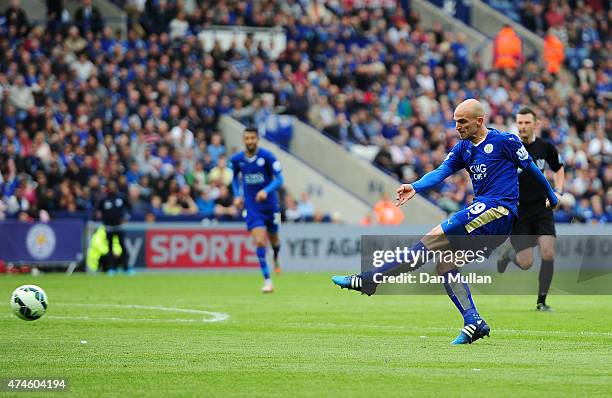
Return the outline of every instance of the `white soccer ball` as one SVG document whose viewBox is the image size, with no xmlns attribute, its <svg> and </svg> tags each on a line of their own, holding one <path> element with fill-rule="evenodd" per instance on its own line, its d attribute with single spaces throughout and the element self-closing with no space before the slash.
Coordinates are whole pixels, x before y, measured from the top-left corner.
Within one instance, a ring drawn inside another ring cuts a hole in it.
<svg viewBox="0 0 612 398">
<path fill-rule="evenodd" d="M 19 287 L 12 293 L 11 300 L 11 308 L 14 314 L 21 319 L 31 321 L 38 319 L 44 315 L 48 306 L 48 299 L 43 289 L 35 285 L 24 285 Z"/>
</svg>

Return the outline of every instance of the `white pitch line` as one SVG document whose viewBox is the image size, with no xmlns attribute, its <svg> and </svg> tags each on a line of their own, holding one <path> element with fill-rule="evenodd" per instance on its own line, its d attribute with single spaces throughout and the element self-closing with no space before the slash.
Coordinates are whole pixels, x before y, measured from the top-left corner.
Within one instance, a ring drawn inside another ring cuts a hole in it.
<svg viewBox="0 0 612 398">
<path fill-rule="evenodd" d="M 95 307 L 104 308 L 118 308 L 137 309 L 157 311 L 181 313 L 185 313 L 210 316 L 212 318 L 203 318 L 200 322 L 220 322 L 229 319 L 229 314 L 225 313 L 193 309 L 177 308 L 173 307 L 151 306 L 123 304 L 102 304 L 90 303 L 92 304 L 84 303 L 56 303 L 53 305 L 68 306 Z M 196 320 L 185 320 L 177 319 L 177 321 L 186 322 L 199 322 Z M 143 320 L 148 318 L 139 318 Z"/>
<path fill-rule="evenodd" d="M 52 305 L 64 306 L 68 306 L 108 308 L 117 308 L 145 310 L 164 312 L 187 313 L 187 314 L 204 315 L 203 319 L 168 319 L 146 318 L 101 317 L 79 316 L 71 316 L 49 315 L 45 318 L 61 320 L 75 320 L 98 321 L 117 321 L 140 322 L 186 323 L 197 323 L 201 322 L 208 323 L 222 322 L 230 318 L 230 314 L 224 313 L 201 310 L 170 307 L 152 306 L 136 305 L 81 303 L 52 303 Z M 5 319 L 13 316 L 6 316 Z"/>
<path fill-rule="evenodd" d="M 98 321 L 112 321 L 135 322 L 150 322 L 173 323 L 189 323 L 206 322 L 210 322 L 210 320 L 183 319 L 167 319 L 145 318 L 134 318 L 108 317 L 100 317 L 78 316 L 57 316 L 51 315 L 46 317 L 50 319 L 65 320 L 75 320 Z"/>
<path fill-rule="evenodd" d="M 67 316 L 45 315 L 44 318 L 56 320 L 70 320 L 93 321 L 111 321 L 134 322 L 147 322 L 170 323 L 189 323 L 212 322 L 209 320 L 185 319 L 168 319 L 146 318 L 132 318 L 110 317 L 100 317 L 78 316 Z M 0 316 L 0 319 L 11 319 L 16 318 L 12 315 L 8 315 Z"/>
</svg>

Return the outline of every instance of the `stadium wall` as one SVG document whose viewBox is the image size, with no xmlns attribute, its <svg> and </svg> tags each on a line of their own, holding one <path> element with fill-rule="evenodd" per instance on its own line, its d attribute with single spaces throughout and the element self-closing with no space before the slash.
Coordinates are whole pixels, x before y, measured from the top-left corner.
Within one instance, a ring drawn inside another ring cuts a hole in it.
<svg viewBox="0 0 612 398">
<path fill-rule="evenodd" d="M 373 205 L 380 199 L 381 193 L 386 192 L 393 199 L 400 183 L 395 178 L 391 177 L 375 167 L 368 162 L 353 155 L 318 131 L 294 118 L 294 134 L 290 146 L 292 153 L 338 183 L 355 196 Z M 418 196 L 402 207 L 404 214 L 404 224 L 427 224 L 441 221 L 446 217 L 446 213 L 422 197 Z"/>
<path fill-rule="evenodd" d="M 343 222 L 357 224 L 364 215 L 371 211 L 371 207 L 369 203 L 359 198 L 342 188 L 325 176 L 294 156 L 262 137 L 260 141 L 261 147 L 272 151 L 280 161 L 283 169 L 284 184 L 293 195 L 298 196 L 302 192 L 307 191 L 316 209 L 329 214 L 336 214 Z M 224 134 L 226 146 L 232 150 L 243 150 L 242 135 L 243 125 L 231 117 L 223 116 L 219 123 L 219 128 Z"/>
<path fill-rule="evenodd" d="M 66 264 L 79 261 L 83 258 L 82 254 L 84 245 L 85 223 L 80 219 L 55 219 L 47 223 L 30 223 L 13 220 L 6 220 L 0 221 L 0 260 L 13 263 L 42 264 Z"/>
<path fill-rule="evenodd" d="M 190 223 L 129 223 L 125 225 L 128 260 L 130 265 L 140 269 L 157 270 L 258 270 L 258 264 L 253 243 L 242 223 L 225 223 L 214 225 L 205 225 Z M 361 227 L 349 225 L 327 224 L 284 224 L 281 229 L 281 261 L 284 271 L 335 271 L 358 272 L 361 264 L 361 239 L 363 235 L 400 235 L 410 237 L 420 237 L 430 229 L 431 225 Z M 600 259 L 610 258 L 612 251 L 612 228 L 608 226 L 558 225 L 559 243 L 564 249 L 565 262 L 559 261 L 557 267 L 574 269 L 587 254 Z M 598 244 L 588 251 L 587 239 L 598 238 Z M 89 235 L 96 227 L 92 222 L 87 228 Z M 495 269 L 495 264 L 485 264 L 486 268 Z"/>
</svg>

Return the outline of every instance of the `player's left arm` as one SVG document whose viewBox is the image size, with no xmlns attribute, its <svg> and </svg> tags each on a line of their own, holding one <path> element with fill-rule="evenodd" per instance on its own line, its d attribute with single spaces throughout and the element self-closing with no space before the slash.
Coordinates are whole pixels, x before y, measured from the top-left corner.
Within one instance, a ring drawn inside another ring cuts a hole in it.
<svg viewBox="0 0 612 398">
<path fill-rule="evenodd" d="M 549 142 L 549 148 L 547 156 L 546 161 L 549 166 L 554 173 L 553 177 L 555 190 L 559 196 L 562 195 L 564 186 L 565 176 L 564 169 L 564 165 L 558 152 L 556 148 L 553 144 Z"/>
<path fill-rule="evenodd" d="M 548 200 L 547 206 L 551 208 L 557 207 L 558 199 L 552 187 L 544 175 L 536 165 L 526 149 L 517 137 L 508 134 L 509 137 L 505 140 L 504 151 L 509 158 L 515 163 L 516 167 L 520 168 L 525 172 L 529 173 L 540 185 L 543 189 Z"/>
<path fill-rule="evenodd" d="M 280 163 L 274 156 L 275 155 L 270 154 L 267 160 L 269 169 L 273 176 L 272 181 L 265 187 L 257 193 L 256 198 L 257 201 L 261 201 L 265 200 L 270 193 L 275 191 L 280 188 L 284 184 L 284 180 Z"/>
</svg>

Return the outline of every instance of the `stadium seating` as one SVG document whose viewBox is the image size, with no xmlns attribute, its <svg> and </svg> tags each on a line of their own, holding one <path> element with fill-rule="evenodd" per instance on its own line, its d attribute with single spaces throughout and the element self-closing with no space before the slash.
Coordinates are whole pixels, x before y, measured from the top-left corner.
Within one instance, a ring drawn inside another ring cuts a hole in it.
<svg viewBox="0 0 612 398">
<path fill-rule="evenodd" d="M 612 92 L 609 52 L 611 43 L 601 23 L 594 25 L 600 40 L 577 65 L 567 56 L 572 75 L 553 80 L 538 62 L 529 61 L 514 72 L 484 70 L 467 57 L 465 38 L 437 27 L 428 30 L 420 26 L 417 13 L 406 14 L 394 1 L 374 1 L 361 8 L 357 2 L 328 3 L 303 7 L 299 1 L 221 1 L 203 3 L 187 2 L 181 11 L 174 2 L 126 3 L 132 5 L 127 38 L 117 37 L 106 27 L 98 35 L 66 26 L 54 27 L 55 34 L 40 25 L 26 31 L 3 20 L 0 41 L 0 146 L 1 214 L 38 216 L 38 210 L 88 215 L 101 194 L 100 186 L 110 178 L 118 179 L 126 194 L 132 183 L 140 190 L 133 202 L 146 212 L 166 217 L 163 208 L 169 197 L 178 196 L 180 212 L 191 213 L 187 198 L 179 195 L 183 186 L 192 187 L 187 195 L 202 202 L 194 217 L 238 218 L 231 209 L 231 194 L 221 181 L 210 182 L 208 176 L 226 150 L 215 126 L 220 115 L 228 114 L 243 122 L 255 123 L 264 130 L 271 125 L 270 138 L 287 147 L 292 129 L 277 116 L 279 110 L 314 125 L 356 154 L 374 154 L 372 162 L 399 179 L 410 180 L 437 166 L 457 139 L 452 122 L 452 109 L 462 98 L 475 97 L 486 103 L 490 126 L 512 130 L 514 113 L 522 103 L 536 104 L 541 109 L 542 135 L 557 144 L 567 166 L 567 191 L 571 194 L 558 217 L 560 221 L 606 222 L 612 220 L 612 145 L 608 136 L 612 123 L 608 107 Z M 275 60 L 259 44 L 248 40 L 243 48 L 203 50 L 197 34 L 210 25 L 242 25 L 283 28 L 288 40 L 285 51 Z M 469 203 L 473 193 L 465 175 L 457 175 L 427 196 L 448 212 Z M 263 93 L 273 93 L 273 104 L 265 104 Z M 251 65 L 263 65 L 257 72 Z"/>
</svg>

